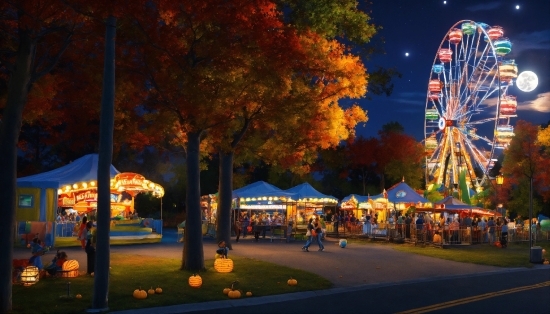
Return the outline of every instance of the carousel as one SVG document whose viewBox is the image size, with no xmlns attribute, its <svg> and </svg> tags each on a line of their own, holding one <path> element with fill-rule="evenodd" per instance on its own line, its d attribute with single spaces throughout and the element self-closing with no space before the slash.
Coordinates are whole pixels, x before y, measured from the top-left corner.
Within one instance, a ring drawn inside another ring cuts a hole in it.
<svg viewBox="0 0 550 314">
<path fill-rule="evenodd" d="M 31 237 L 38 235 L 48 245 L 65 246 L 76 245 L 75 232 L 85 215 L 89 221 L 95 221 L 97 206 L 97 172 L 98 154 L 91 154 L 82 157 L 62 167 L 43 173 L 17 179 L 17 208 L 18 236 L 22 244 L 26 245 Z M 110 169 L 111 221 L 110 232 L 111 244 L 142 243 L 160 242 L 162 235 L 162 220 L 154 220 L 150 218 L 140 218 L 134 207 L 135 196 L 141 193 L 150 193 L 154 196 L 160 198 L 161 208 L 164 191 L 163 187 L 147 179 L 140 174 L 128 172 L 121 173 L 111 165 Z"/>
</svg>

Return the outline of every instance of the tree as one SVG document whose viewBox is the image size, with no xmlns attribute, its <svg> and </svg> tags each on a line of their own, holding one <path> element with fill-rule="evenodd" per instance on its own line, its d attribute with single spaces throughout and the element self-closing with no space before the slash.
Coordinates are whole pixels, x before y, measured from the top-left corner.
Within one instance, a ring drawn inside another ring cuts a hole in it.
<svg viewBox="0 0 550 314">
<path fill-rule="evenodd" d="M 376 153 L 379 149 L 380 143 L 378 139 L 374 138 L 365 139 L 361 137 L 345 146 L 347 147 L 346 154 L 350 163 L 350 167 L 360 172 L 363 190 L 362 195 L 367 195 L 366 189 L 368 173 L 374 172 L 377 163 Z"/>
<path fill-rule="evenodd" d="M 507 185 L 509 188 L 513 182 L 520 185 L 529 184 L 529 218 L 531 219 L 533 215 L 534 201 L 534 192 L 543 193 L 547 189 L 547 185 L 543 185 L 544 179 L 547 175 L 545 170 L 550 166 L 550 158 L 546 157 L 538 139 L 538 127 L 524 120 L 520 120 L 516 124 L 514 131 L 515 135 L 505 153 L 502 169 L 503 174 L 510 181 Z"/>
<path fill-rule="evenodd" d="M 0 162 L 4 170 L 0 173 L 0 206 L 3 210 L 3 218 L 0 223 L 0 236 L 6 243 L 10 243 L 10 249 L 0 260 L 0 312 L 9 312 L 12 307 L 11 281 L 10 273 L 13 251 L 11 245 L 14 241 L 15 202 L 16 188 L 17 146 L 24 108 L 27 103 L 29 93 L 33 88 L 35 83 L 54 69 L 67 48 L 71 44 L 73 35 L 82 19 L 61 1 L 50 0 L 38 3 L 31 1 L 1 1 L 0 6 L 1 17 L 0 22 L 2 51 L 0 53 L 0 74 L 2 79 L 8 82 L 6 98 L 2 105 L 2 116 L 0 122 Z"/>
<path fill-rule="evenodd" d="M 423 175 L 421 165 L 424 155 L 424 147 L 412 137 L 401 132 L 401 128 L 393 122 L 383 127 L 382 131 L 379 132 L 380 136 L 380 147 L 377 153 L 377 170 L 381 178 L 381 189 L 386 188 L 386 178 L 393 182 L 397 182 L 405 178 L 409 185 L 416 188 L 420 188 Z"/>
</svg>

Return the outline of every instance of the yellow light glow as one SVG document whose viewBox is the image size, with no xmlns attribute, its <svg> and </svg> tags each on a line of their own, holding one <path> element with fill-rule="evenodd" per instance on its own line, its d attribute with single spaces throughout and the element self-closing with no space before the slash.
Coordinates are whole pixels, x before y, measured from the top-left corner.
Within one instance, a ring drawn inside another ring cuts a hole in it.
<svg viewBox="0 0 550 314">
<path fill-rule="evenodd" d="M 58 194 L 62 194 L 63 190 L 62 192 L 62 189 L 58 189 Z"/>
<path fill-rule="evenodd" d="M 73 184 L 73 188 L 76 189 L 78 188 L 78 185 L 77 184 Z"/>
<path fill-rule="evenodd" d="M 90 184 L 92 187 L 95 187 L 96 183 L 95 181 L 91 181 Z"/>
<path fill-rule="evenodd" d="M 87 183 L 85 182 L 83 183 L 82 184 L 83 188 L 87 188 Z"/>
</svg>

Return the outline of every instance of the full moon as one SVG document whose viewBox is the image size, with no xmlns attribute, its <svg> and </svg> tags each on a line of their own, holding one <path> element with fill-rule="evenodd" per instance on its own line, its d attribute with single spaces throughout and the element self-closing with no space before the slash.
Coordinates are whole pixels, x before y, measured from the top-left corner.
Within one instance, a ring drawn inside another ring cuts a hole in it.
<svg viewBox="0 0 550 314">
<path fill-rule="evenodd" d="M 406 51 L 405 56 L 408 57 L 409 55 L 408 51 L 407 53 Z"/>
<path fill-rule="evenodd" d="M 520 73 L 516 81 L 516 85 L 520 90 L 524 92 L 528 92 L 532 91 L 537 87 L 538 83 L 538 78 L 536 74 L 534 72 L 530 71 L 525 71 L 521 73 Z"/>
</svg>

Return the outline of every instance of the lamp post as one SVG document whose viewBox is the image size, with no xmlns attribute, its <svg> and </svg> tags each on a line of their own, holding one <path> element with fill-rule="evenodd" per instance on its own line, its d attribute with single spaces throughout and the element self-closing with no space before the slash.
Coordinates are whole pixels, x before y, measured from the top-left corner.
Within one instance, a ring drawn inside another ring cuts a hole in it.
<svg viewBox="0 0 550 314">
<path fill-rule="evenodd" d="M 504 182 L 504 176 L 501 174 L 500 174 L 496 176 L 496 183 L 498 187 L 499 190 L 500 188 Z M 497 211 L 500 212 L 503 217 L 504 217 L 504 213 L 501 212 L 499 207 L 498 204 L 498 191 L 497 189 L 496 196 L 496 201 Z"/>
</svg>

